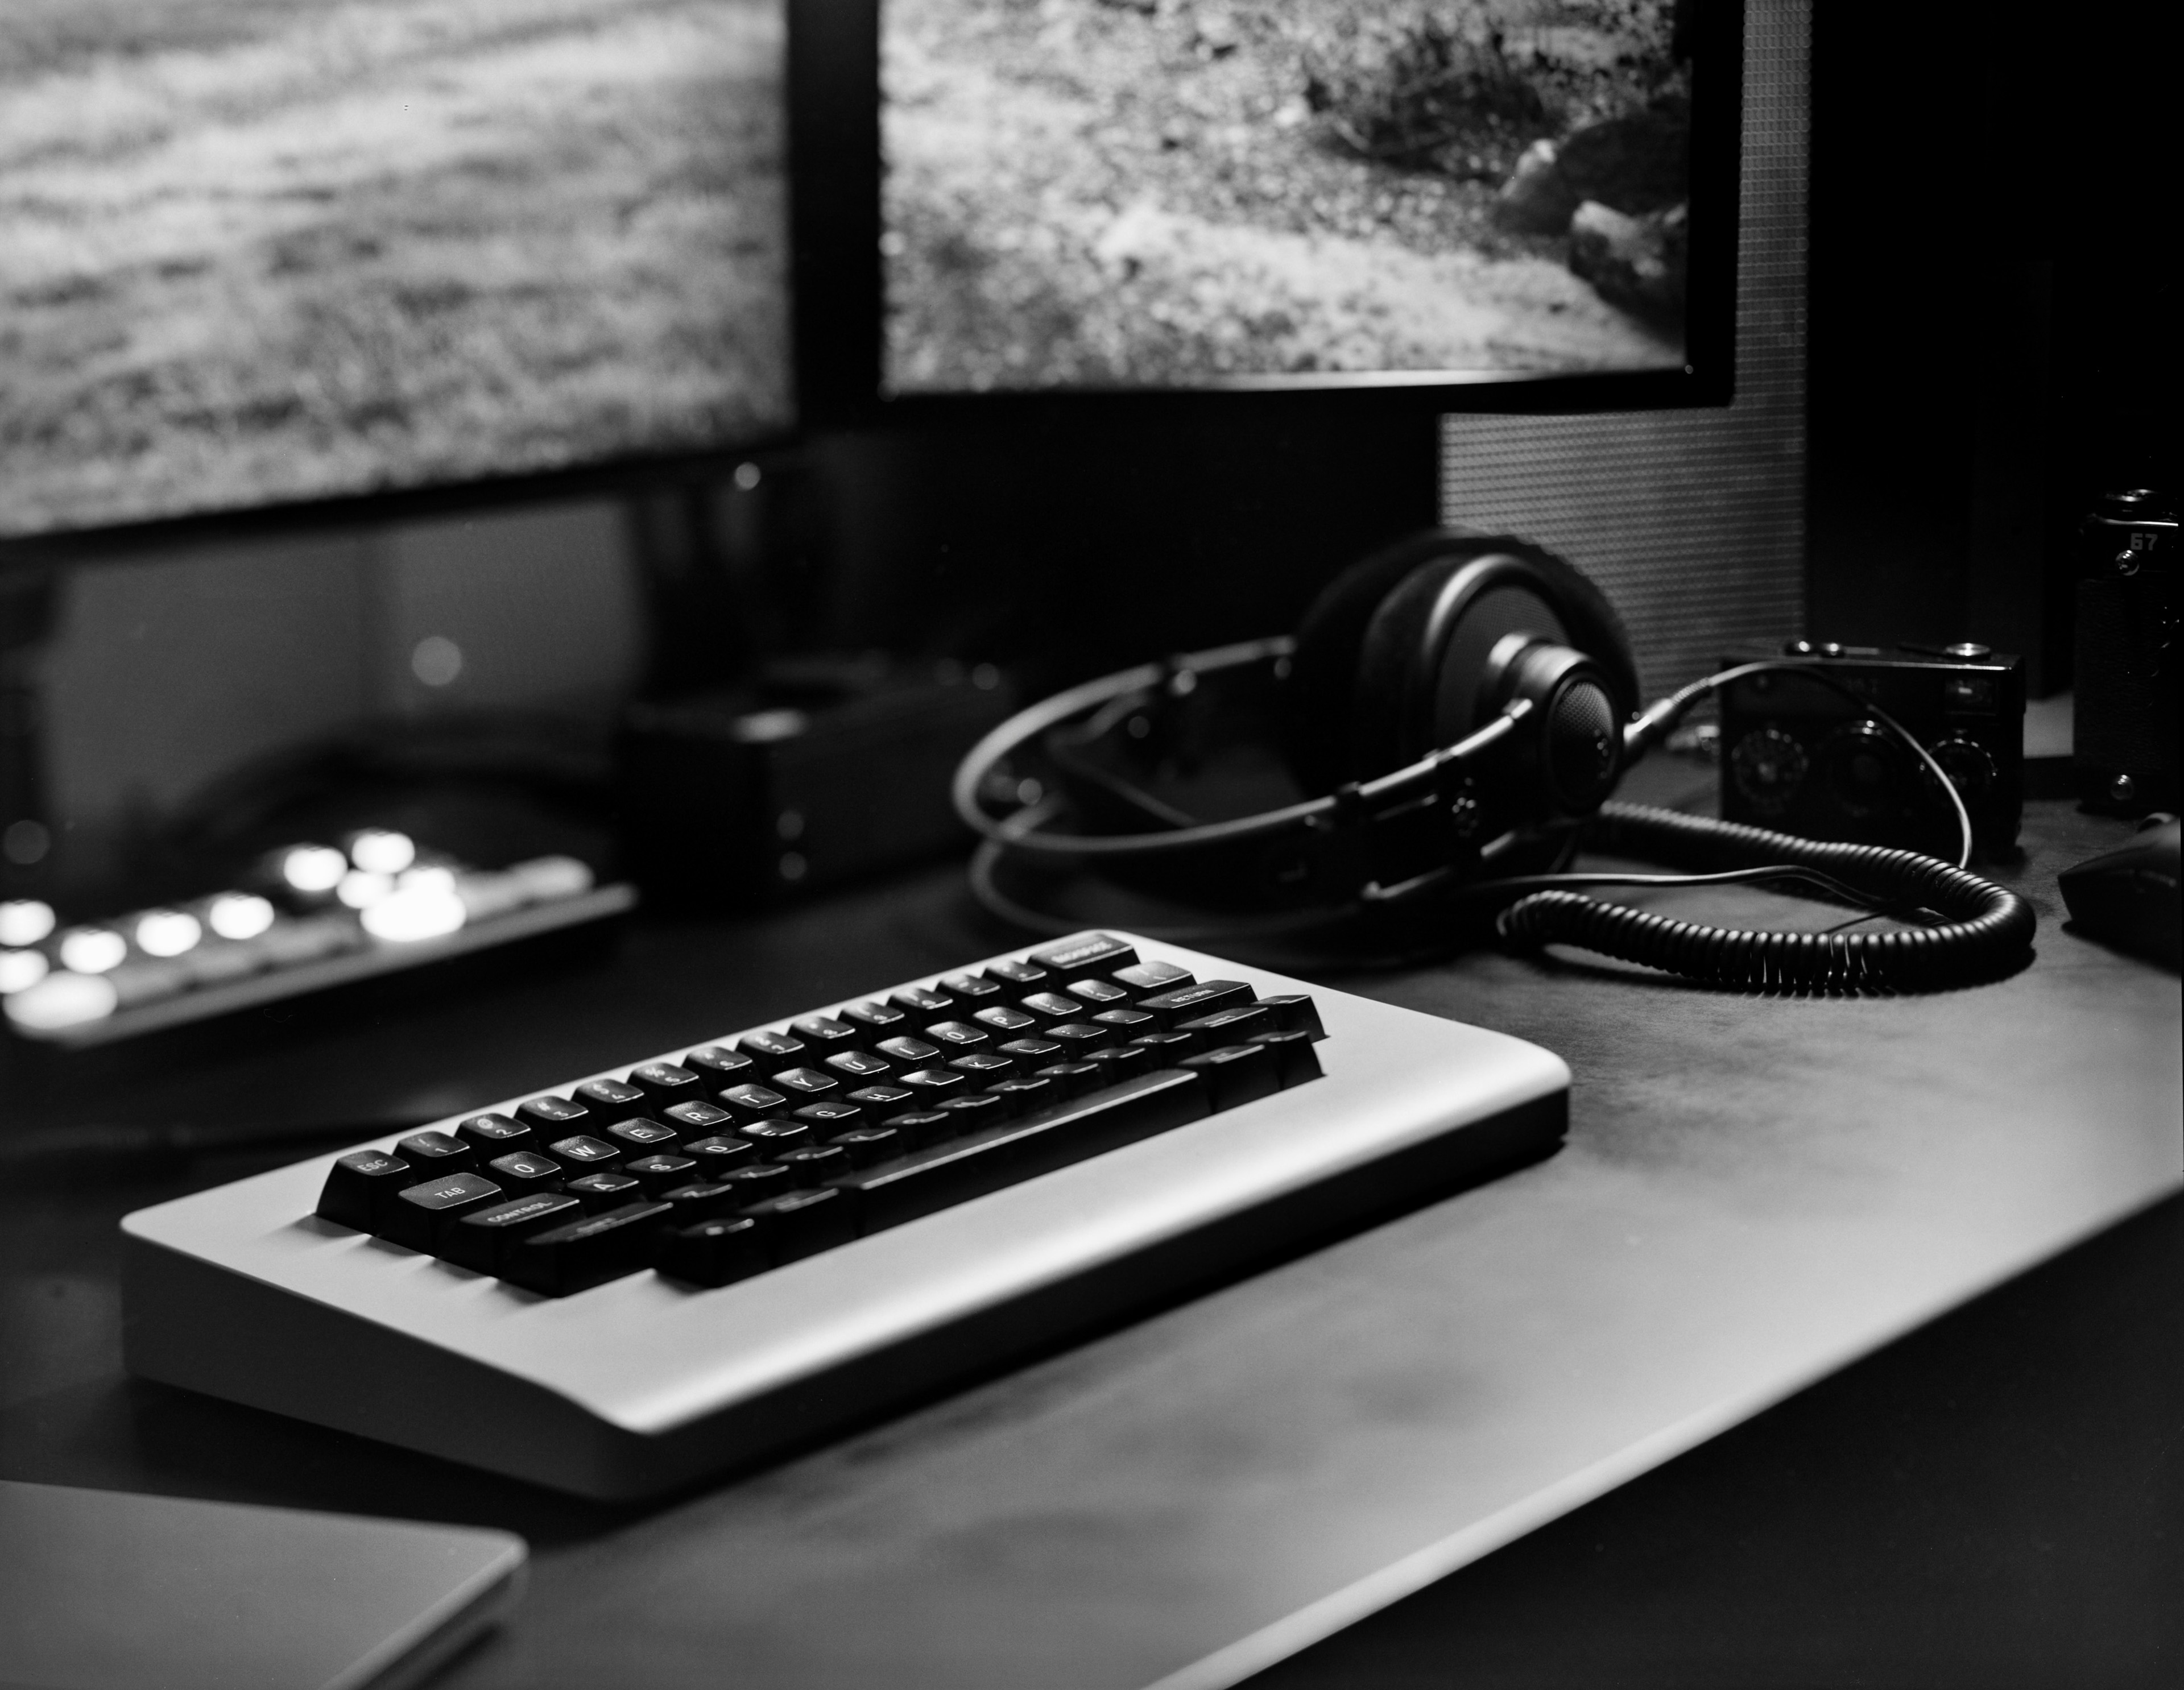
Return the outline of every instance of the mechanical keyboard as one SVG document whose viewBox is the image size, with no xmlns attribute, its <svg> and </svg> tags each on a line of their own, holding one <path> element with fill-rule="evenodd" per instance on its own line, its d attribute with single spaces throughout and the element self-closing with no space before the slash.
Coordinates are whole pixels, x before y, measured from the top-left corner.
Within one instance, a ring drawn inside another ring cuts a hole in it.
<svg viewBox="0 0 2184 1690">
<path fill-rule="evenodd" d="M 317 1157 L 126 1217 L 124 1342 L 133 1372 L 582 1494 L 632 1498 L 769 1458 L 1262 1262 L 1550 1154 L 1564 1134 L 1568 1070 L 1531 1044 L 1126 934 L 1093 932 L 877 992 L 471 1112 L 398 1140 Z"/>
</svg>

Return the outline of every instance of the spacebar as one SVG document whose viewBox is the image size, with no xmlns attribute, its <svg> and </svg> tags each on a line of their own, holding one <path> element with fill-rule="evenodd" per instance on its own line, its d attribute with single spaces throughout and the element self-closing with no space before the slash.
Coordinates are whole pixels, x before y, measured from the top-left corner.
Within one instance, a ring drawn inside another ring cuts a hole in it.
<svg viewBox="0 0 2184 1690">
<path fill-rule="evenodd" d="M 1168 1070 L 1145 1074 L 1071 1104 L 828 1181 L 856 1196 L 861 1231 L 872 1233 L 1201 1118 L 1211 1113 L 1205 1082 L 1195 1071 Z"/>
</svg>

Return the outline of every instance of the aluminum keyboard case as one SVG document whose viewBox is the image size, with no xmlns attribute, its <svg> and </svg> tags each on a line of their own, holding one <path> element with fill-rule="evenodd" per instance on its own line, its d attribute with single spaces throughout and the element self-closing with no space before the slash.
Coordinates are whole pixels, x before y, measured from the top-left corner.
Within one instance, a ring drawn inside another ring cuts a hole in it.
<svg viewBox="0 0 2184 1690">
<path fill-rule="evenodd" d="M 646 1270 L 565 1298 L 545 1298 L 320 1220 L 312 1213 L 335 1151 L 125 1218 L 125 1357 L 133 1373 L 597 1498 L 635 1498 L 761 1460 L 1289 1251 L 1552 1153 L 1565 1131 L 1569 1071 L 1558 1057 L 1525 1042 L 1118 932 L 1145 958 L 1249 984 L 1257 996 L 1309 992 L 1329 1037 L 1316 1046 L 1325 1076 L 720 1289 L 692 1291 Z"/>
</svg>

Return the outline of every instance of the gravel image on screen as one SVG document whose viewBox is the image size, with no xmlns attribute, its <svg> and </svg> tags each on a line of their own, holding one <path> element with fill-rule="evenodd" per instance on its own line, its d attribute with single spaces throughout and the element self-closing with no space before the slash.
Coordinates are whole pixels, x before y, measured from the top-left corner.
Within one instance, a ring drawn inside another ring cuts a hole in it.
<svg viewBox="0 0 2184 1690">
<path fill-rule="evenodd" d="M 0 533 L 25 534 L 553 469 L 634 454 L 739 442 L 788 423 L 781 0 L 4 0 L 0 30 Z"/>
<path fill-rule="evenodd" d="M 1570 372 L 1681 366 L 1690 86 L 1673 0 L 882 0 L 885 379 L 895 392 L 1089 386 L 1181 386 L 1382 371 Z"/>
</svg>

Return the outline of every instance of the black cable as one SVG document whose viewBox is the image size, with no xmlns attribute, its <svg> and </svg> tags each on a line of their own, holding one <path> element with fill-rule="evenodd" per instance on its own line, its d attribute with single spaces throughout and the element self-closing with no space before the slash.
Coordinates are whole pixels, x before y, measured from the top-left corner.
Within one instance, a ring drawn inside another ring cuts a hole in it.
<svg viewBox="0 0 2184 1690">
<path fill-rule="evenodd" d="M 1775 989 L 1926 990 L 1998 977 L 2022 964 L 2037 922 L 2031 906 L 2008 891 L 1967 871 L 1974 842 L 1969 812 L 1948 775 L 1903 724 L 1814 664 L 1773 659 L 1740 664 L 1692 683 L 1642 712 L 1624 731 L 1625 759 L 1633 761 L 1664 737 L 1699 698 L 1748 674 L 1795 671 L 1847 698 L 1908 748 L 1953 809 L 1961 844 L 1957 865 L 1909 851 L 1810 840 L 1719 820 L 1614 803 L 1603 806 L 1591 841 L 1605 848 L 1696 870 L 1675 876 L 1532 875 L 1448 887 L 1452 868 L 1429 871 L 1393 888 L 1365 887 L 1357 904 L 1151 934 L 1179 940 L 1273 937 L 1335 926 L 1364 905 L 1522 895 L 1496 918 L 1496 930 L 1512 944 L 1568 943 L 1708 981 Z M 1060 694 L 993 731 L 958 768 L 955 796 L 959 814 L 983 837 L 970 874 L 972 893 L 990 912 L 1030 931 L 1072 931 L 1074 928 L 1002 892 L 996 872 L 1011 851 L 1039 852 L 1089 870 L 1102 855 L 1143 855 L 1256 836 L 1330 810 L 1333 799 L 1318 798 L 1263 814 L 1157 834 L 1060 836 L 1043 832 L 1062 807 L 1050 797 L 999 820 L 984 814 L 976 798 L 983 774 L 1017 744 L 1091 708 L 1106 725 L 1160 682 L 1166 670 L 1148 665 Z M 1730 930 L 1681 922 L 1584 897 L 1571 887 L 1612 885 L 1684 886 L 1800 880 L 1831 897 L 1878 913 L 1933 916 L 1931 925 L 1887 934 Z M 1464 742 L 1366 785 L 1367 796 L 1481 748 L 1515 727 L 1523 712 L 1510 711 Z M 1262 657 L 1275 642 L 1201 655 L 1207 671 Z"/>
<path fill-rule="evenodd" d="M 1767 863 L 1797 864 L 1848 881 L 1870 900 L 1930 909 L 1944 918 L 1934 926 L 1884 934 L 1730 930 L 1680 921 L 1563 891 L 1535 892 L 1521 898 L 1497 917 L 1497 931 L 1513 943 L 1533 946 L 1559 942 L 1711 982 L 1757 989 L 1927 990 L 1997 979 L 2022 965 L 2037 924 L 2031 906 L 2010 891 L 1939 859 L 1896 848 L 1808 840 L 1737 824 L 1636 806 L 1604 805 L 1599 842 L 1615 852 L 1713 870 Z"/>
</svg>

